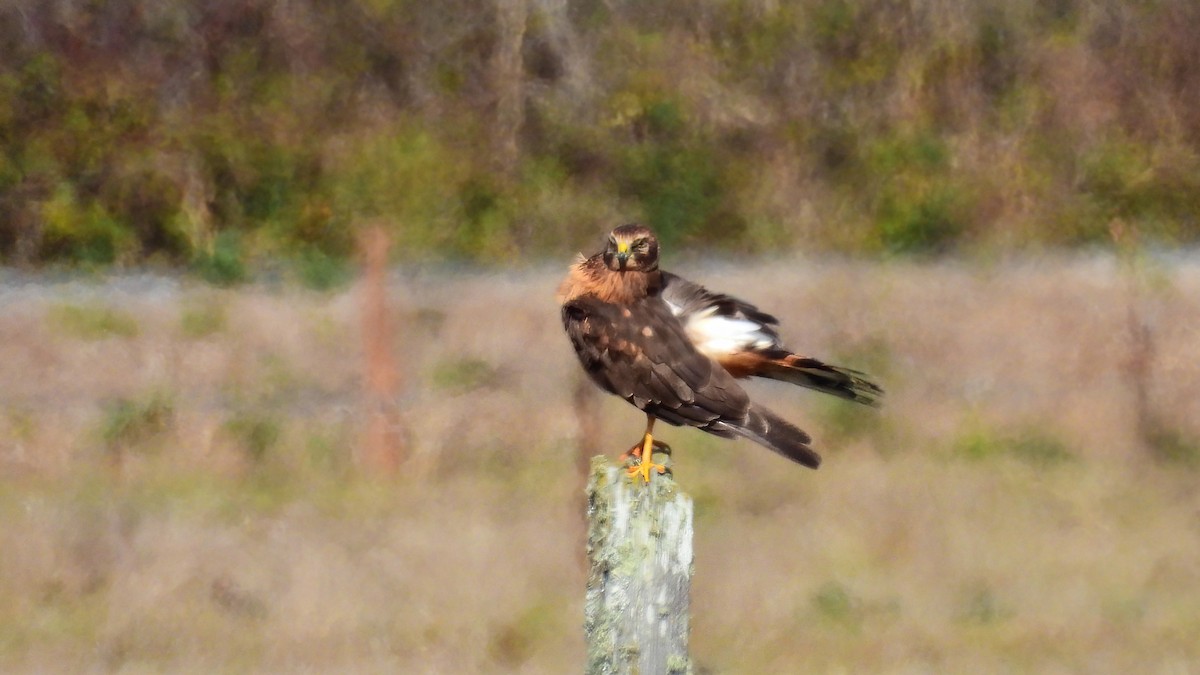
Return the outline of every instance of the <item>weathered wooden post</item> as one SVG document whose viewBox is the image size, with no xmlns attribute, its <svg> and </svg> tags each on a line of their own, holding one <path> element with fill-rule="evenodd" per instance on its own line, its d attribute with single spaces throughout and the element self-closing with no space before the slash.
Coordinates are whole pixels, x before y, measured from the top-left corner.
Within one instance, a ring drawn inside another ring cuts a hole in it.
<svg viewBox="0 0 1200 675">
<path fill-rule="evenodd" d="M 362 328 L 364 348 L 364 402 L 366 422 L 358 460 L 367 470 L 395 474 L 401 462 L 401 439 L 399 415 L 395 402 L 400 378 L 393 353 L 393 327 L 388 314 L 386 283 L 387 259 L 390 242 L 387 232 L 382 226 L 376 225 L 362 231 L 359 242 L 364 258 L 364 280 L 362 286 Z"/>
<path fill-rule="evenodd" d="M 689 627 L 689 594 L 693 563 L 693 502 L 668 475 L 653 474 L 649 485 L 626 478 L 625 471 L 600 456 L 592 459 L 588 488 L 588 534 L 587 547 L 589 571 L 585 609 L 585 632 L 588 645 L 587 675 L 632 674 L 651 675 L 692 673 L 687 647 Z"/>
</svg>

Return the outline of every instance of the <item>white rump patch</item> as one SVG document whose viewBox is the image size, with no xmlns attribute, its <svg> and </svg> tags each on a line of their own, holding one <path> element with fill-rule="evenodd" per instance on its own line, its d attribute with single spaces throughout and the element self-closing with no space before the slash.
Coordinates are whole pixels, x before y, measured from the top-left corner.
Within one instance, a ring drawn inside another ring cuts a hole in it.
<svg viewBox="0 0 1200 675">
<path fill-rule="evenodd" d="M 743 317 L 724 316 L 716 314 L 716 308 L 711 308 L 686 318 L 685 328 L 689 337 L 698 350 L 711 357 L 740 353 L 745 351 L 770 348 L 775 345 L 775 340 L 759 323 Z M 671 305 L 673 311 L 677 311 L 675 306 Z"/>
</svg>

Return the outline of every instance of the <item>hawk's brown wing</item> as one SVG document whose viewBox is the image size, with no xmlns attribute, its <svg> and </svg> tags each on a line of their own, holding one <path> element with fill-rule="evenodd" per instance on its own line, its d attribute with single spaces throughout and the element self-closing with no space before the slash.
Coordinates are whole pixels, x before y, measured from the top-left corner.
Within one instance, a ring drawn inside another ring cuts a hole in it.
<svg viewBox="0 0 1200 675">
<path fill-rule="evenodd" d="M 653 416 L 672 424 L 692 426 L 722 437 L 743 436 L 810 468 L 817 468 L 821 457 L 810 448 L 810 436 L 760 405 L 751 404 L 745 392 L 725 369 L 695 348 L 669 307 L 658 296 L 650 296 L 627 305 L 608 304 L 589 295 L 569 300 L 561 309 L 564 325 L 582 365 L 595 382 Z"/>
<path fill-rule="evenodd" d="M 669 307 L 658 296 L 650 296 L 627 305 L 608 304 L 589 295 L 569 300 L 561 309 L 564 325 L 582 365 L 596 383 L 648 413 L 671 424 L 696 427 L 721 437 L 744 436 L 806 467 L 817 468 L 820 456 L 811 449 L 809 435 L 761 406 L 752 404 L 745 392 L 725 369 L 695 348 Z"/>
<path fill-rule="evenodd" d="M 565 329 L 584 368 L 598 385 L 650 414 L 671 424 L 697 427 L 728 438 L 737 432 L 723 423 L 739 425 L 745 421 L 750 405 L 747 394 L 728 373 L 692 345 L 679 322 L 660 298 L 651 296 L 629 305 L 616 305 L 603 302 L 591 296 L 584 296 L 564 304 L 562 315 Z"/>
</svg>

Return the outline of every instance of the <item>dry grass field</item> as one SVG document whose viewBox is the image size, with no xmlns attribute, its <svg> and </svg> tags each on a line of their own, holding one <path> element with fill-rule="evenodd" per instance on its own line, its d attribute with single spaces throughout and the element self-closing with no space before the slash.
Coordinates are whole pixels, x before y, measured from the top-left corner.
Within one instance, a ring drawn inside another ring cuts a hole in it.
<svg viewBox="0 0 1200 675">
<path fill-rule="evenodd" d="M 362 344 L 357 289 L 324 295 L 268 285 L 224 291 L 167 278 L 133 276 L 91 282 L 3 277 L 0 289 L 0 672 L 118 672 L 565 673 L 582 664 L 581 484 L 573 393 L 580 376 L 553 305 L 558 266 L 521 272 L 398 271 L 391 284 L 409 459 L 399 477 L 363 476 L 353 462 L 361 419 Z M 791 260 L 750 265 L 675 263 L 675 270 L 775 312 L 795 348 L 876 374 L 889 391 L 883 411 L 868 410 L 774 383 L 751 383 L 752 394 L 812 433 L 826 461 L 817 473 L 801 469 L 745 441 L 732 442 L 673 428 L 664 436 L 676 448 L 676 477 L 698 502 L 692 650 L 700 673 L 878 672 L 1185 673 L 1200 670 L 1200 267 L 1194 259 L 1142 264 L 1136 285 L 1113 258 L 1082 257 L 880 264 Z M 624 403 L 606 396 L 597 446 L 616 454 L 639 435 L 643 419 Z M 1150 341 L 1133 340 L 1131 306 Z M 1153 425 L 1137 412 L 1140 381 Z"/>
</svg>

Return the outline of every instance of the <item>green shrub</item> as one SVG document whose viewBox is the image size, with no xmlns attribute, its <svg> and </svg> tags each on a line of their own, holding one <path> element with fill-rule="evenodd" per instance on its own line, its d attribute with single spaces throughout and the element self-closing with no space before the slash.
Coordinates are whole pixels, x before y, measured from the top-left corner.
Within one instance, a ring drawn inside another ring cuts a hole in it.
<svg viewBox="0 0 1200 675">
<path fill-rule="evenodd" d="M 951 171 L 950 151 L 943 140 L 929 133 L 887 135 L 868 146 L 862 158 L 863 162 L 859 170 L 872 180 L 882 180 L 876 200 L 875 219 L 879 242 L 885 251 L 904 254 L 936 253 L 945 252 L 954 246 L 966 229 L 969 200 Z"/>
<path fill-rule="evenodd" d="M 169 177 L 153 170 L 139 170 L 116 176 L 102 189 L 101 201 L 116 223 L 130 231 L 138 247 L 138 255 L 144 257 L 161 256 L 172 262 L 186 262 L 191 254 L 191 242 L 180 225 L 181 193 L 179 186 Z"/>
<path fill-rule="evenodd" d="M 1149 446 L 1155 458 L 1165 463 L 1189 467 L 1195 467 L 1200 466 L 1200 440 L 1176 429 L 1156 425 L 1149 431 L 1144 439 Z"/>
<path fill-rule="evenodd" d="M 476 175 L 465 179 L 456 196 L 459 207 L 460 224 L 454 228 L 447 242 L 449 251 L 457 257 L 490 261 L 507 259 L 515 249 L 510 233 L 512 226 L 508 191 L 485 175 Z"/>
<path fill-rule="evenodd" d="M 184 336 L 193 339 L 202 339 L 223 332 L 227 326 L 227 314 L 224 306 L 215 300 L 211 300 L 185 307 L 180 314 L 180 329 Z"/>
<path fill-rule="evenodd" d="M 975 461 L 985 461 L 1005 457 L 1014 459 L 1042 468 L 1057 466 L 1075 461 L 1076 457 L 1063 442 L 1042 431 L 1029 429 L 1009 434 L 996 434 L 982 427 L 974 426 L 959 436 L 953 443 L 953 454 L 964 459 Z"/>
<path fill-rule="evenodd" d="M 156 392 L 140 399 L 121 398 L 105 406 L 103 421 L 101 427 L 101 437 L 109 453 L 118 453 L 142 445 L 167 431 L 173 423 L 175 407 L 173 398 L 160 392 Z"/>
<path fill-rule="evenodd" d="M 199 253 L 193 261 L 193 268 L 200 277 L 213 285 L 225 287 L 236 285 L 246 280 L 247 274 L 241 236 L 237 231 L 227 230 L 220 233 L 214 240 L 211 251 Z"/>
<path fill-rule="evenodd" d="M 133 338 L 139 334 L 139 328 L 135 319 L 129 314 L 106 305 L 92 306 L 84 306 L 63 304 L 51 307 L 48 316 L 51 323 L 72 337 L 88 340 L 98 340 L 112 337 L 125 338 Z"/>
<path fill-rule="evenodd" d="M 823 435 L 828 435 L 830 443 L 852 440 L 867 437 L 877 437 L 881 441 L 872 445 L 882 452 L 890 448 L 891 444 L 882 441 L 881 433 L 886 428 L 880 412 L 858 404 L 826 396 L 820 396 L 817 410 L 817 415 L 823 430 Z"/>
<path fill-rule="evenodd" d="M 1186 223 L 1196 221 L 1195 214 L 1200 211 L 1200 154 L 1189 148 L 1158 147 L 1130 140 L 1109 139 L 1083 152 L 1079 193 L 1091 209 L 1091 218 L 1070 231 L 1073 242 L 1090 242 L 1108 240 L 1108 224 L 1115 218 L 1135 223 L 1142 234 L 1169 241 L 1177 240 L 1184 236 Z"/>
<path fill-rule="evenodd" d="M 811 597 L 811 604 L 818 617 L 831 624 L 856 632 L 861 628 L 862 618 L 862 602 L 844 585 L 835 581 L 825 583 L 814 592 Z"/>
<path fill-rule="evenodd" d="M 464 393 L 483 388 L 489 388 L 499 385 L 502 379 L 500 371 L 485 360 L 473 357 L 451 359 L 443 359 L 434 365 L 431 375 L 431 383 L 435 388 L 453 393 Z"/>
<path fill-rule="evenodd" d="M 306 246 L 294 260 L 293 269 L 297 277 L 304 286 L 313 290 L 324 291 L 339 287 L 349 282 L 353 277 L 353 271 L 346 259 L 329 254 L 314 246 Z"/>
<path fill-rule="evenodd" d="M 330 184 L 333 210 L 343 222 L 379 221 L 388 226 L 394 234 L 393 253 L 406 257 L 442 250 L 455 243 L 456 214 L 462 188 L 469 175 L 470 164 L 451 147 L 427 132 L 400 126 L 395 129 L 372 136 L 350 141 L 347 148 L 330 162 Z"/>
<path fill-rule="evenodd" d="M 234 441 L 253 465 L 261 464 L 268 459 L 269 452 L 276 446 L 282 433 L 282 424 L 275 416 L 259 411 L 240 411 L 224 424 L 223 429 Z"/>
<path fill-rule="evenodd" d="M 1129 4 L 1117 21 L 1074 0 L 968 3 L 947 14 L 886 0 L 814 0 L 796 3 L 725 0 L 713 3 L 586 3 L 569 17 L 590 39 L 563 42 L 557 20 L 533 10 L 522 43 L 522 121 L 516 162 L 496 157 L 495 105 L 506 89 L 494 76 L 499 34 L 488 12 L 462 15 L 462 3 L 344 3 L 293 16 L 289 30 L 265 30 L 257 3 L 235 3 L 226 16 L 131 13 L 114 22 L 96 2 L 80 10 L 80 20 L 54 23 L 55 40 L 36 39 L 56 12 L 0 23 L 7 58 L 0 61 L 0 261 L 97 267 L 147 262 L 192 263 L 198 275 L 224 286 L 244 279 L 246 260 L 296 260 L 296 280 L 320 289 L 336 284 L 359 222 L 379 222 L 391 229 L 399 259 L 527 260 L 531 253 L 559 255 L 622 220 L 643 219 L 671 246 L 713 250 L 837 250 L 866 255 L 939 253 L 968 244 L 1013 248 L 1104 243 L 1109 223 L 1118 218 L 1168 245 L 1200 240 L 1200 115 L 1194 114 L 1200 81 L 1188 29 L 1196 13 L 1186 0 Z M 304 67 L 296 68 L 290 35 L 306 35 Z M 1105 87 L 1068 86 L 1104 70 Z M 186 77 L 178 67 L 203 62 L 206 77 Z M 102 23 L 107 49 L 92 43 Z"/>
<path fill-rule="evenodd" d="M 885 250 L 895 253 L 932 253 L 945 252 L 955 244 L 965 229 L 965 224 L 959 215 L 960 196 L 953 188 L 946 186 L 935 186 L 931 191 L 924 194 L 887 194 L 881 202 L 877 217 L 880 239 Z"/>
<path fill-rule="evenodd" d="M 702 139 L 690 139 L 685 132 L 685 118 L 675 102 L 652 99 L 644 105 L 630 124 L 647 136 L 645 141 L 631 146 L 622 153 L 617 181 L 620 194 L 639 203 L 646 224 L 655 230 L 666 245 L 692 241 L 723 242 L 736 241 L 745 229 L 745 222 L 736 212 L 727 208 L 730 199 L 727 178 L 721 171 L 722 163 L 710 143 Z"/>
<path fill-rule="evenodd" d="M 136 239 L 130 230 L 111 216 L 100 203 L 85 204 L 78 201 L 73 186 L 63 183 L 58 186 L 50 200 L 43 205 L 41 215 L 45 226 L 42 248 L 43 256 L 51 259 L 62 258 L 92 266 L 103 266 L 131 258 L 137 248 Z"/>
</svg>

